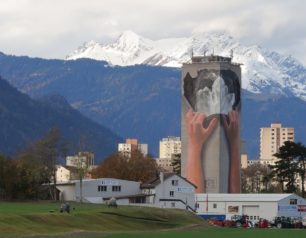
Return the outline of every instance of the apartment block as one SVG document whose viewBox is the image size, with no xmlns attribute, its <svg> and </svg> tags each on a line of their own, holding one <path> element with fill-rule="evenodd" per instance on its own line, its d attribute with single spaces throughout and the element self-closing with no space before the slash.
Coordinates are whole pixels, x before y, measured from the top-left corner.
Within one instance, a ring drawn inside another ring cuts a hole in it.
<svg viewBox="0 0 306 238">
<path fill-rule="evenodd" d="M 294 128 L 286 127 L 282 127 L 281 123 L 274 123 L 268 128 L 261 128 L 260 131 L 260 160 L 261 164 L 274 164 L 277 159 L 274 155 L 274 154 L 278 152 L 280 147 L 283 146 L 285 141 L 294 141 L 295 134 L 294 132 Z"/>
</svg>

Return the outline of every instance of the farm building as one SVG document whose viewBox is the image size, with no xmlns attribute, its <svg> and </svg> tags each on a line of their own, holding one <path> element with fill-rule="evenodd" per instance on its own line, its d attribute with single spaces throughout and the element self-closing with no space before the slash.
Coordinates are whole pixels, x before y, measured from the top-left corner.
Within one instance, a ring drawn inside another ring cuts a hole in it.
<svg viewBox="0 0 306 238">
<path fill-rule="evenodd" d="M 261 218 L 263 218 L 271 221 L 275 216 L 298 217 L 302 217 L 306 216 L 306 200 L 294 194 L 196 194 L 196 200 L 197 214 L 205 219 L 215 218 L 219 220 L 230 220 L 233 215 L 248 215 L 250 220 L 256 222 Z"/>
</svg>

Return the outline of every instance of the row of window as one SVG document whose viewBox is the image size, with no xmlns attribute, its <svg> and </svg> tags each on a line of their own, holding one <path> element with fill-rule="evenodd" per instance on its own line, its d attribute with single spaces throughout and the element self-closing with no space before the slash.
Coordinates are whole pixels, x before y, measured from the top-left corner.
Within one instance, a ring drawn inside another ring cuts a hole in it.
<svg viewBox="0 0 306 238">
<path fill-rule="evenodd" d="M 98 192 L 106 192 L 107 190 L 107 186 L 103 185 L 98 185 Z M 112 191 L 115 192 L 120 192 L 121 190 L 121 186 L 112 186 Z"/>
</svg>

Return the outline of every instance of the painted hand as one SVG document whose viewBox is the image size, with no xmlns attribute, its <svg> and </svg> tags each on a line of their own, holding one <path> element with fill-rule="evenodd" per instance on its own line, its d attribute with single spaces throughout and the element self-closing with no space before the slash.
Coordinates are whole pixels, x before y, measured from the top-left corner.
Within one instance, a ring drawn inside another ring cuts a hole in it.
<svg viewBox="0 0 306 238">
<path fill-rule="evenodd" d="M 217 118 L 212 119 L 207 128 L 203 128 L 203 122 L 207 116 L 203 113 L 199 112 L 194 112 L 190 110 L 186 113 L 186 127 L 189 138 L 189 143 L 194 146 L 197 145 L 201 147 L 205 143 L 216 127 L 218 122 Z"/>
<path fill-rule="evenodd" d="M 239 116 L 237 111 L 235 110 L 230 112 L 229 112 L 228 116 L 229 120 L 229 122 L 225 116 L 223 118 L 223 122 L 227 138 L 231 146 L 234 143 L 239 143 L 238 138 L 239 140 L 239 124 L 240 126 L 239 120 Z"/>
</svg>

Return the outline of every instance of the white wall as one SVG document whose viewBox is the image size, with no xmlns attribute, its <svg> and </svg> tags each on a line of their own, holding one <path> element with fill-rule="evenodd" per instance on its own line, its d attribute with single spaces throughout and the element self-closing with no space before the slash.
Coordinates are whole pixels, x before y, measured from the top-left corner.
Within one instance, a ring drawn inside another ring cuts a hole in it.
<svg viewBox="0 0 306 238">
<path fill-rule="evenodd" d="M 61 192 L 60 197 L 61 200 L 68 201 L 74 201 L 76 200 L 75 191 L 75 185 L 73 184 L 68 184 L 70 185 L 65 184 L 61 185 L 62 184 L 57 184 L 57 189 Z"/>
<path fill-rule="evenodd" d="M 85 199 L 92 202 L 98 203 L 102 203 L 104 198 L 116 197 L 132 195 L 139 194 L 141 193 L 140 186 L 140 182 L 131 181 L 116 179 L 109 178 L 105 178 L 101 179 L 83 180 L 83 186 L 82 190 L 83 195 L 83 199 Z M 76 197 L 78 201 L 80 197 L 80 185 L 79 181 L 76 181 Z M 98 186 L 100 185 L 107 186 L 107 191 L 98 191 Z M 121 186 L 121 191 L 112 191 L 112 186 Z M 99 198 L 101 199 L 96 199 Z"/>
<path fill-rule="evenodd" d="M 190 207 L 194 209 L 195 207 L 195 201 L 194 192 L 195 188 L 189 183 L 180 177 L 176 175 L 174 175 L 164 180 L 163 185 L 161 182 L 155 189 L 156 196 L 155 200 L 155 204 L 160 207 L 171 208 L 178 208 L 185 209 L 186 207 L 185 203 L 174 201 L 161 201 L 160 203 L 160 199 L 179 199 L 184 202 L 188 201 L 187 202 L 187 203 Z M 178 180 L 178 185 L 176 186 L 172 185 L 172 180 Z M 173 197 L 171 196 L 170 195 L 170 191 L 173 191 Z"/>
</svg>

